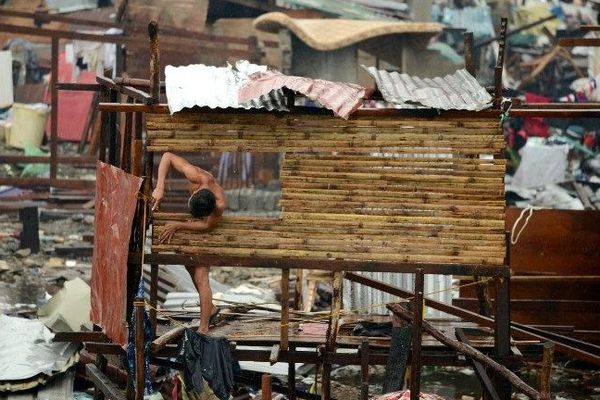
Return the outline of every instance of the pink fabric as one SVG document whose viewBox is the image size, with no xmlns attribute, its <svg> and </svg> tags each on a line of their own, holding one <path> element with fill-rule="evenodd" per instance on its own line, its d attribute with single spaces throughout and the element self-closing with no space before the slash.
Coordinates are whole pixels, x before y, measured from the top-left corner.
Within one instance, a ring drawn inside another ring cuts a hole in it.
<svg viewBox="0 0 600 400">
<path fill-rule="evenodd" d="M 127 341 L 126 302 L 127 286 L 127 262 L 132 224 L 136 206 L 136 199 L 142 182 L 141 178 L 128 174 L 121 170 L 108 164 L 98 161 L 96 169 L 96 197 L 94 243 L 94 250 L 92 260 L 91 295 L 91 321 L 101 327 L 106 335 L 114 342 L 124 346 Z"/>
<path fill-rule="evenodd" d="M 325 336 L 327 331 L 328 325 L 329 324 L 321 323 L 302 323 L 299 327 L 302 332 L 307 335 L 310 335 Z"/>
<path fill-rule="evenodd" d="M 348 83 L 333 82 L 319 79 L 314 79 L 295 76 L 288 76 L 276 71 L 269 71 L 265 72 L 259 72 L 250 76 L 250 80 L 239 90 L 239 102 L 244 103 L 284 87 L 293 91 L 300 93 L 313 100 L 318 102 L 324 107 L 331 110 L 337 115 L 345 119 L 360 107 L 366 94 L 366 89 L 359 85 Z"/>
<path fill-rule="evenodd" d="M 373 397 L 372 400 L 410 400 L 410 390 L 406 390 L 404 391 L 394 392 L 386 394 Z M 447 400 L 444 398 L 434 394 L 430 394 L 420 393 L 419 398 L 421 400 Z"/>
<path fill-rule="evenodd" d="M 58 121 L 57 130 L 59 139 L 69 141 L 80 141 L 91 107 L 93 98 L 93 92 L 85 91 L 70 91 L 60 90 L 58 97 Z M 58 81 L 62 83 L 64 82 L 75 83 L 96 83 L 96 74 L 92 71 L 82 71 L 79 75 L 77 80 L 72 79 L 73 66 L 65 61 L 65 53 L 61 52 L 59 58 L 59 72 Z M 51 130 L 50 118 L 48 118 L 46 129 L 49 138 Z M 47 102 L 51 104 L 51 94 L 48 90 L 47 98 Z"/>
</svg>

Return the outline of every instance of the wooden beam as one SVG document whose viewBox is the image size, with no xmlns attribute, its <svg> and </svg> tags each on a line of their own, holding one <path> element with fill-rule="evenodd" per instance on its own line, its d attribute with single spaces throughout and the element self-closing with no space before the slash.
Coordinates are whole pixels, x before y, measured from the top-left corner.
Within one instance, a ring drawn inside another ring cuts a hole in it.
<svg viewBox="0 0 600 400">
<path fill-rule="evenodd" d="M 543 312 L 554 312 L 558 313 L 571 312 L 575 312 L 596 313 L 600 312 L 600 301 L 577 300 L 547 299 L 511 299 L 510 304 L 511 310 L 516 311 Z M 453 304 L 461 308 L 472 310 L 477 309 L 478 300 L 471 298 L 457 298 L 453 300 Z"/>
<path fill-rule="evenodd" d="M 150 253 L 145 255 L 145 262 L 167 265 L 185 265 L 194 266 L 201 262 L 205 263 L 214 267 L 231 266 L 241 266 L 251 268 L 274 268 L 278 269 L 289 268 L 319 269 L 333 271 L 361 271 L 414 273 L 416 268 L 422 267 L 425 274 L 471 275 L 476 274 L 480 276 L 495 276 L 502 277 L 509 276 L 510 270 L 505 267 L 484 266 L 480 265 L 434 264 L 401 263 L 391 262 L 356 261 L 331 259 L 311 259 L 295 258 L 282 259 L 259 257 L 252 257 L 218 256 L 207 254 L 176 254 Z M 141 260 L 141 253 L 130 253 L 129 262 L 139 264 Z"/>
<path fill-rule="evenodd" d="M 563 47 L 575 47 L 579 46 L 588 47 L 596 47 L 600 46 L 600 38 L 563 38 L 559 40 L 559 45 Z"/>
</svg>

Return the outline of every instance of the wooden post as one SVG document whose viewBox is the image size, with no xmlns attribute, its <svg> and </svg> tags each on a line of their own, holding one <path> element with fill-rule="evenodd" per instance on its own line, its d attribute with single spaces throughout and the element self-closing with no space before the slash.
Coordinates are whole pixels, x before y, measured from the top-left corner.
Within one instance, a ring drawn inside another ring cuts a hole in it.
<svg viewBox="0 0 600 400">
<path fill-rule="evenodd" d="M 289 278 L 290 272 L 288 268 L 282 269 L 281 282 L 281 305 L 282 309 L 281 314 L 280 339 L 280 350 L 288 350 L 289 342 Z"/>
<path fill-rule="evenodd" d="M 478 298 L 479 314 L 488 317 L 492 316 L 492 304 L 490 299 L 489 290 L 489 281 L 483 282 L 479 276 L 474 276 L 473 278 L 475 282 L 479 281 L 480 283 L 476 286 L 477 298 Z"/>
<path fill-rule="evenodd" d="M 50 179 L 57 179 L 58 167 L 58 102 L 58 85 L 57 87 L 59 71 L 59 37 L 53 37 L 51 44 L 51 80 L 50 84 L 51 88 L 51 123 L 50 146 Z"/>
<path fill-rule="evenodd" d="M 136 384 L 135 389 L 135 400 L 143 400 L 144 396 L 144 388 L 145 384 L 144 373 L 144 369 L 145 365 L 144 360 L 144 328 L 143 324 L 144 312 L 144 299 L 140 298 L 136 298 L 134 302 L 135 322 L 135 380 Z"/>
<path fill-rule="evenodd" d="M 288 364 L 288 400 L 296 400 L 296 366 L 293 361 L 289 361 Z M 295 345 L 290 345 L 289 349 L 290 353 L 295 351 Z"/>
<path fill-rule="evenodd" d="M 143 141 L 142 137 L 143 127 L 143 113 L 135 113 L 135 117 L 134 130 L 133 135 L 134 135 L 131 173 L 136 176 L 140 176 L 144 170 Z"/>
<path fill-rule="evenodd" d="M 38 207 L 26 207 L 19 210 L 19 215 L 22 225 L 22 229 L 20 237 L 20 248 L 29 248 L 32 253 L 38 253 L 40 249 L 39 232 L 39 226 Z"/>
<path fill-rule="evenodd" d="M 329 400 L 331 397 L 331 373 L 332 367 L 331 363 L 328 359 L 328 355 L 335 352 L 340 310 L 341 310 L 341 302 L 342 280 L 343 276 L 342 272 L 336 271 L 333 275 L 333 293 L 330 319 L 327 333 L 325 350 L 326 352 L 323 363 L 322 386 L 322 400 Z"/>
<path fill-rule="evenodd" d="M 504 60 L 506 39 L 507 27 L 508 22 L 507 18 L 502 18 L 501 23 L 501 30 L 498 42 L 499 44 L 499 50 L 497 59 L 497 63 L 495 69 L 495 97 L 496 107 L 500 107 L 503 95 L 502 77 L 503 73 Z"/>
<path fill-rule="evenodd" d="M 551 394 L 550 385 L 550 380 L 553 361 L 554 349 L 555 345 L 551 342 L 544 343 L 543 355 L 542 368 L 540 374 L 540 396 L 541 400 L 550 400 L 550 392 Z"/>
<path fill-rule="evenodd" d="M 495 311 L 494 350 L 497 361 L 501 364 L 509 357 L 511 352 L 510 345 L 510 282 L 509 278 L 502 278 L 497 281 L 495 304 L 494 305 Z M 511 384 L 501 376 L 495 375 L 494 382 L 497 393 L 502 400 L 510 400 L 512 391 Z"/>
<path fill-rule="evenodd" d="M 476 68 L 474 63 L 473 54 L 474 37 L 473 32 L 464 32 L 464 47 L 465 69 L 474 77 L 476 77 Z"/>
<path fill-rule="evenodd" d="M 303 306 L 303 269 L 299 268 L 296 271 L 295 279 L 294 306 L 294 310 L 302 310 Z"/>
<path fill-rule="evenodd" d="M 369 342 L 367 338 L 362 340 L 360 349 L 361 373 L 361 400 L 368 400 L 369 398 Z"/>
<path fill-rule="evenodd" d="M 159 31 L 157 21 L 151 21 L 148 26 L 148 29 L 150 41 L 150 92 L 151 98 L 150 104 L 155 104 L 159 103 L 160 95 L 160 71 L 159 48 Z"/>
<path fill-rule="evenodd" d="M 121 144 L 121 167 L 125 172 L 131 173 L 132 144 L 133 138 L 133 113 L 129 112 L 125 112 L 125 121 L 124 126 L 122 131 Z M 127 104 L 134 104 L 134 99 L 130 97 L 127 97 Z"/>
<path fill-rule="evenodd" d="M 109 113 L 105 111 L 100 111 L 100 129 L 98 141 L 98 159 L 103 162 L 107 161 L 106 160 L 106 147 L 108 132 L 109 118 L 108 120 Z M 100 102 L 107 102 L 110 100 L 109 93 L 108 89 L 102 86 L 100 94 Z"/>
<path fill-rule="evenodd" d="M 419 400 L 420 392 L 421 366 L 421 350 L 422 332 L 423 310 L 424 275 L 423 269 L 418 267 L 415 274 L 415 288 L 414 290 L 415 296 L 412 303 L 413 305 L 413 321 L 411 361 L 411 380 L 410 384 L 411 400 Z"/>
<path fill-rule="evenodd" d="M 109 113 L 108 118 L 108 135 L 107 139 L 108 155 L 108 163 L 114 166 L 120 167 L 117 162 L 118 161 L 119 147 L 119 141 L 118 128 L 117 113 Z M 111 103 L 118 103 L 119 94 L 114 90 L 109 90 L 109 99 Z"/>
<path fill-rule="evenodd" d="M 153 308 L 149 310 L 150 319 L 152 327 L 153 339 L 156 335 L 156 330 L 157 314 L 156 310 L 158 297 L 158 280 L 159 266 L 156 264 L 152 264 L 150 272 L 150 291 L 149 289 L 150 298 L 149 300 L 150 304 Z"/>
<path fill-rule="evenodd" d="M 261 399 L 264 400 L 271 400 L 272 398 L 272 390 L 271 375 L 267 374 L 263 374 L 262 376 L 261 385 L 261 393 L 262 391 Z"/>
</svg>

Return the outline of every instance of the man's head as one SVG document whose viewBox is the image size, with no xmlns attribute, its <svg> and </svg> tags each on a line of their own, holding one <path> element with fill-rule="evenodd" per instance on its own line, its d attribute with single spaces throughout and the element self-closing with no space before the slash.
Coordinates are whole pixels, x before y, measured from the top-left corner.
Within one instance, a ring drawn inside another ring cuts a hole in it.
<svg viewBox="0 0 600 400">
<path fill-rule="evenodd" d="M 215 207 L 216 202 L 214 193 L 207 189 L 202 189 L 193 193 L 190 198 L 188 202 L 188 207 L 189 205 L 191 215 L 196 218 L 201 218 L 209 216 L 213 211 Z"/>
</svg>

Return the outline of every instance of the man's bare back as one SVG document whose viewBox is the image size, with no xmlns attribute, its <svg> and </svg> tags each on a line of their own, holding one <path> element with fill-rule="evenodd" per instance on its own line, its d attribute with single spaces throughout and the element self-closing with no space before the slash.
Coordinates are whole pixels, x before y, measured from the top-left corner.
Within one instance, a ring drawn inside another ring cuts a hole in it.
<svg viewBox="0 0 600 400">
<path fill-rule="evenodd" d="M 153 200 L 153 211 L 158 209 L 165 193 L 165 180 L 171 167 L 183 174 L 188 181 L 188 189 L 190 193 L 188 204 L 190 208 L 191 217 L 189 221 L 168 223 L 163 229 L 159 236 L 160 243 L 169 243 L 175 232 L 184 230 L 208 233 L 213 230 L 221 218 L 226 206 L 226 195 L 222 187 L 218 184 L 210 173 L 198 167 L 193 165 L 183 158 L 168 152 L 163 154 L 158 169 L 157 185 L 152 194 Z M 212 301 L 212 292 L 209 281 L 209 266 L 186 266 L 200 295 L 201 315 L 198 332 L 207 333 L 211 317 L 216 317 L 217 310 Z"/>
</svg>

